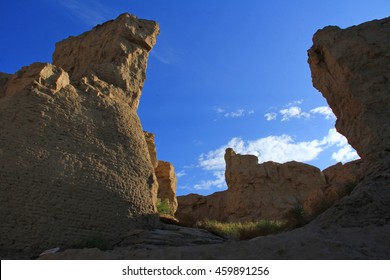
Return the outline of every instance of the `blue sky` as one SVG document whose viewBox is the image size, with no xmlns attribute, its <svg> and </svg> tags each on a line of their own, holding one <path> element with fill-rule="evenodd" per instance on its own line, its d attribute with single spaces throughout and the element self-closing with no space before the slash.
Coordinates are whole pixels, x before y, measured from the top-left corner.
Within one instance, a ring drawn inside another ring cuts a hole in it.
<svg viewBox="0 0 390 280">
<path fill-rule="evenodd" d="M 160 24 L 161 33 L 149 59 L 146 81 L 138 112 L 145 130 L 155 133 L 158 158 L 173 163 L 178 175 L 178 194 L 197 193 L 206 194 L 225 189 L 223 153 L 226 147 L 233 147 L 238 153 L 258 154 L 260 162 L 270 160 L 281 162 L 292 160 L 303 161 L 323 169 L 339 161 L 347 161 L 356 158 L 356 153 L 334 129 L 335 119 L 321 94 L 312 87 L 310 73 L 307 61 L 307 50 L 311 45 L 311 39 L 316 30 L 328 25 L 346 27 L 390 15 L 390 1 L 303 1 L 205 0 L 188 1 L 180 0 L 94 0 L 47 0 L 25 1 L 14 0 L 0 2 L 0 72 L 13 73 L 23 66 L 36 61 L 50 62 L 55 43 L 71 35 L 77 35 L 104 21 L 112 19 L 127 11 L 141 18 L 156 20 Z"/>
</svg>

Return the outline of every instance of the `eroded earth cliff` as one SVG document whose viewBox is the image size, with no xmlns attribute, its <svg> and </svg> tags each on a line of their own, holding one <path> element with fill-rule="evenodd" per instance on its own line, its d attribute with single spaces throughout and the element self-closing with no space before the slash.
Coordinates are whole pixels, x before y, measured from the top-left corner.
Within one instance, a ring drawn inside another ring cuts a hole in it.
<svg viewBox="0 0 390 280">
<path fill-rule="evenodd" d="M 24 67 L 13 75 L 0 74 L 0 210 L 1 230 L 0 249 L 3 254 L 18 252 L 24 253 L 40 252 L 44 249 L 60 246 L 76 246 L 95 238 L 102 238 L 110 243 L 117 243 L 132 228 L 153 228 L 157 222 L 151 191 L 155 181 L 154 173 L 140 121 L 136 112 L 145 78 L 146 65 L 149 52 L 155 43 L 159 28 L 156 22 L 138 19 L 128 14 L 123 14 L 116 19 L 99 26 L 77 37 L 71 37 L 57 44 L 53 57 L 53 64 L 37 63 Z"/>
<path fill-rule="evenodd" d="M 228 187 L 226 191 L 217 192 L 207 196 L 192 194 L 178 197 L 179 206 L 176 216 L 183 224 L 192 225 L 205 220 L 215 220 L 225 222 L 237 222 L 258 221 L 262 219 L 271 220 L 285 220 L 295 209 L 301 209 L 308 218 L 316 216 L 348 193 L 347 187 L 351 188 L 356 185 L 362 174 L 361 159 L 344 165 L 340 163 L 328 168 L 322 172 L 318 168 L 311 165 L 293 161 L 282 164 L 270 161 L 259 164 L 257 156 L 236 154 L 233 149 L 228 148 L 225 153 L 226 168 L 225 177 Z"/>
</svg>

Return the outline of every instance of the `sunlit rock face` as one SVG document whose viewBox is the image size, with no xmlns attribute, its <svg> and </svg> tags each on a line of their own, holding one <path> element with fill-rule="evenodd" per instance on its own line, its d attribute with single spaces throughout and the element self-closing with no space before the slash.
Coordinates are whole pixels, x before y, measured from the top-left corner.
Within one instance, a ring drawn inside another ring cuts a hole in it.
<svg viewBox="0 0 390 280">
<path fill-rule="evenodd" d="M 133 228 L 148 228 L 156 224 L 155 209 L 152 198 L 152 188 L 155 183 L 154 168 L 151 162 L 140 121 L 136 112 L 144 81 L 148 55 L 156 40 L 159 30 L 157 22 L 140 20 L 130 14 L 123 14 L 115 20 L 102 24 L 79 36 L 69 38 L 57 44 L 53 57 L 53 64 L 37 63 L 24 67 L 13 75 L 0 74 L 0 214 L 1 226 L 0 233 L 1 239 L 0 250 L 3 255 L 14 252 L 40 252 L 44 249 L 55 247 L 74 246 L 99 238 L 110 244 L 117 242 Z"/>
<path fill-rule="evenodd" d="M 337 118 L 336 125 L 337 130 L 347 138 L 349 143 L 356 149 L 362 160 L 360 181 L 350 196 L 342 200 L 318 219 L 316 223 L 324 227 L 341 227 L 345 228 L 389 225 L 390 213 L 390 122 L 390 18 L 386 18 L 343 29 L 333 26 L 317 31 L 313 37 L 313 45 L 308 52 L 308 60 L 312 74 L 313 85 L 323 94 Z M 386 228 L 377 228 L 379 233 Z M 337 168 L 330 172 L 337 171 Z"/>
<path fill-rule="evenodd" d="M 171 163 L 157 159 L 157 154 L 155 142 L 155 134 L 145 131 L 144 130 L 144 134 L 148 148 L 150 158 L 155 172 L 155 176 L 154 183 L 152 187 L 152 195 L 154 204 L 165 203 L 169 206 L 169 214 L 174 215 L 177 209 L 178 204 L 176 196 L 177 182 L 177 178 L 175 172 L 174 167 Z"/>
<path fill-rule="evenodd" d="M 178 205 L 176 194 L 177 182 L 177 178 L 175 172 L 174 167 L 171 163 L 164 161 L 159 160 L 157 168 L 155 169 L 156 175 L 158 182 L 158 191 L 157 195 L 158 199 L 162 202 L 166 202 L 169 206 L 171 215 L 176 212 Z"/>
<path fill-rule="evenodd" d="M 373 21 L 345 29 L 333 26 L 327 27 L 317 32 L 313 38 L 313 45 L 308 52 L 313 84 L 324 96 L 337 117 L 336 127 L 339 132 L 347 137 L 348 141 L 356 150 L 371 171 L 384 168 L 388 171 L 390 160 L 390 81 L 390 18 Z"/>
<path fill-rule="evenodd" d="M 301 206 L 308 216 L 316 212 L 317 205 L 326 199 L 325 192 L 332 184 L 318 168 L 307 164 L 293 161 L 282 164 L 271 161 L 259 164 L 257 156 L 236 154 L 233 149 L 228 148 L 225 153 L 226 170 L 225 175 L 228 190 L 215 193 L 208 196 L 190 195 L 178 197 L 179 205 L 177 216 L 182 222 L 190 224 L 200 220 L 210 219 L 235 222 L 244 221 L 255 221 L 263 219 L 280 220 L 285 218 L 291 210 Z M 337 195 L 330 198 L 333 202 L 338 199 Z"/>
</svg>

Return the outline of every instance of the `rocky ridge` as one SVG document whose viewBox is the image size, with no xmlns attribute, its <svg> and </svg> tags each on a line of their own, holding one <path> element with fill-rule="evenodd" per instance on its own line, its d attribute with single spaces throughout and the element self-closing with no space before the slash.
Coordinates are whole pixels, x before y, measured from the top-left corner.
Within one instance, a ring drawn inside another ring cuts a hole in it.
<svg viewBox="0 0 390 280">
<path fill-rule="evenodd" d="M 314 216 L 328 208 L 347 193 L 346 188 L 349 184 L 351 188 L 357 184 L 362 174 L 360 160 L 346 164 L 338 164 L 327 169 L 322 172 L 314 166 L 294 161 L 281 164 L 273 162 L 265 162 L 258 165 L 258 158 L 253 155 L 243 155 L 237 154 L 229 147 L 225 154 L 226 167 L 225 176 L 228 187 L 226 191 L 217 192 L 207 196 L 192 194 L 178 197 L 179 207 L 176 216 L 184 224 L 191 225 L 203 220 L 214 220 L 226 222 L 233 222 L 256 221 L 263 219 L 272 220 L 284 220 L 296 207 L 301 207 L 307 217 Z"/>
</svg>

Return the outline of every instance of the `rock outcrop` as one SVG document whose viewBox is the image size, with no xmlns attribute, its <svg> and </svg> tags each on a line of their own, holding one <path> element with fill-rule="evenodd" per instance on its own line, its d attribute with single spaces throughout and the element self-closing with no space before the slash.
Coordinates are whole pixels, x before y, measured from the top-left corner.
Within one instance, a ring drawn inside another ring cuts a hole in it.
<svg viewBox="0 0 390 280">
<path fill-rule="evenodd" d="M 196 195 L 192 194 L 178 197 L 179 205 L 176 217 L 185 224 L 192 224 L 198 221 L 207 219 L 232 222 L 241 221 L 255 221 L 261 219 L 283 219 L 292 209 L 302 206 L 307 216 L 311 216 L 318 213 L 320 205 L 325 201 L 328 206 L 341 197 L 334 195 L 325 197 L 325 193 L 329 193 L 336 188 L 341 188 L 341 186 L 333 186 L 333 177 L 328 180 L 324 174 L 316 167 L 306 164 L 292 161 L 282 164 L 271 162 L 259 164 L 257 156 L 237 154 L 229 147 L 225 154 L 226 167 L 225 176 L 228 190 L 205 196 Z M 344 183 L 341 179 L 337 181 L 338 185 Z M 350 183 L 356 183 L 353 177 Z"/>
<path fill-rule="evenodd" d="M 382 231 L 381 226 L 390 224 L 390 162 L 390 109 L 389 105 L 390 97 L 390 69 L 389 65 L 390 61 L 390 18 L 368 22 L 342 30 L 338 27 L 327 27 L 317 32 L 313 38 L 313 45 L 308 52 L 313 84 L 323 94 L 337 118 L 336 127 L 339 132 L 345 136 L 361 157 L 363 174 L 360 181 L 348 199 L 344 199 L 321 216 L 317 221 L 322 226 L 360 227 L 375 226 Z"/>
<path fill-rule="evenodd" d="M 313 45 L 308 52 L 313 84 L 325 97 L 337 118 L 336 127 L 339 132 L 347 137 L 348 141 L 356 150 L 361 158 L 371 171 L 377 171 L 382 168 L 385 173 L 389 173 L 390 155 L 390 129 L 389 125 L 390 115 L 390 49 L 390 19 L 383 19 L 370 22 L 343 30 L 336 26 L 327 27 L 315 34 L 313 38 Z"/>
<path fill-rule="evenodd" d="M 157 155 L 155 143 L 155 138 L 154 134 L 146 131 L 144 131 L 144 134 L 148 149 L 149 154 L 153 168 L 156 169 L 158 165 Z"/>
<path fill-rule="evenodd" d="M 126 100 L 131 109 L 137 110 L 143 86 L 146 76 L 146 67 L 148 54 L 156 42 L 156 37 L 159 33 L 159 28 L 156 22 L 139 19 L 128 14 L 119 17 L 114 21 L 109 21 L 104 24 L 96 26 L 93 30 L 82 34 L 76 37 L 71 37 L 56 44 L 56 46 L 53 56 L 53 64 L 62 68 L 69 73 L 72 81 L 86 91 L 99 92 L 103 94 L 120 96 Z"/>
<path fill-rule="evenodd" d="M 118 242 L 133 228 L 149 228 L 156 225 L 155 206 L 152 200 L 151 189 L 155 181 L 154 168 L 148 155 L 148 150 L 139 118 L 136 112 L 145 78 L 146 65 L 149 52 L 155 43 L 159 28 L 156 22 L 140 20 L 130 14 L 123 14 L 115 20 L 103 24 L 77 37 L 71 37 L 57 44 L 53 57 L 53 64 L 36 63 L 23 68 L 13 75 L 0 73 L 0 217 L 1 223 L 0 255 L 17 252 L 40 252 L 44 249 L 60 246 L 75 246 L 98 236 L 112 243 Z"/>
<path fill-rule="evenodd" d="M 297 206 L 302 206 L 308 215 L 312 215 L 312 205 L 306 200 L 316 194 L 317 197 L 321 195 L 326 183 L 325 177 L 317 167 L 302 163 L 293 161 L 282 164 L 271 162 L 266 162 L 259 164 L 256 156 L 236 154 L 232 149 L 227 149 L 225 155 L 226 167 L 225 176 L 228 187 L 228 196 L 229 206 L 231 215 L 237 220 L 276 219 L 281 219 L 292 209 Z"/>
<path fill-rule="evenodd" d="M 173 165 L 171 163 L 159 160 L 157 168 L 155 169 L 156 175 L 158 182 L 158 192 L 157 196 L 160 201 L 165 202 L 169 205 L 169 208 L 172 215 L 176 212 L 178 205 L 176 194 L 177 180 Z"/>
<path fill-rule="evenodd" d="M 154 134 L 144 131 L 144 134 L 147 144 L 150 158 L 155 171 L 155 183 L 153 186 L 153 200 L 156 205 L 160 203 L 167 203 L 170 209 L 169 213 L 165 213 L 173 216 L 177 209 L 178 204 L 176 196 L 177 180 L 173 165 L 170 163 L 165 161 L 161 161 L 157 159 L 156 145 L 154 139 L 155 138 Z"/>
<path fill-rule="evenodd" d="M 157 194 L 158 196 L 158 180 L 156 176 L 156 168 L 158 164 L 156 149 L 155 143 L 154 140 L 154 134 L 146 131 L 143 131 L 147 146 L 148 150 L 148 154 L 152 165 L 154 170 L 153 177 L 153 182 L 151 188 L 152 200 L 154 205 L 157 206 L 158 199 Z M 157 212 L 157 207 L 156 210 Z"/>
</svg>

